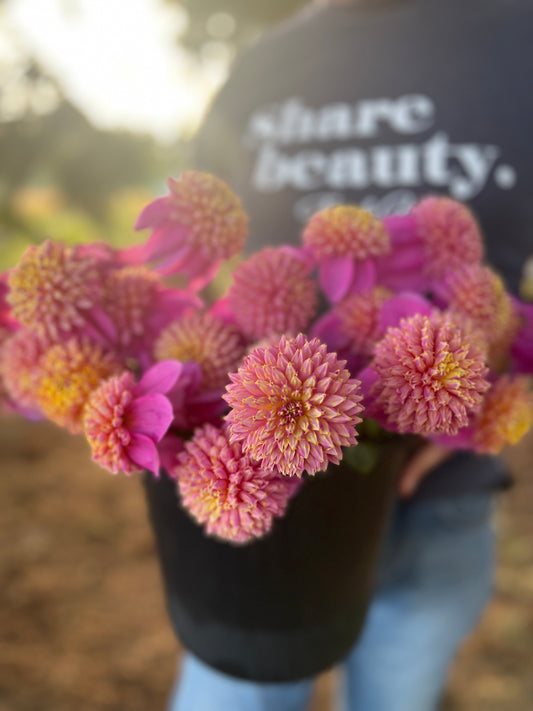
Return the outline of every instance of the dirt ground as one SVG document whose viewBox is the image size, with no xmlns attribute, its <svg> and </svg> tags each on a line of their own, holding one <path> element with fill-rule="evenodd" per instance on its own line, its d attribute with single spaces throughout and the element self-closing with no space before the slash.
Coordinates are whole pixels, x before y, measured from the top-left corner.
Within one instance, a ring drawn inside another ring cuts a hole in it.
<svg viewBox="0 0 533 711">
<path fill-rule="evenodd" d="M 173 678 L 180 650 L 167 622 L 157 566 L 141 488 L 135 478 L 114 477 L 90 463 L 86 443 L 46 423 L 27 423 L 11 417 L 0 420 L 0 684 L 0 711 L 162 711 Z M 499 541 L 496 594 L 476 634 L 463 648 L 452 672 L 445 704 L 446 711 L 526 711 L 533 708 L 533 437 L 508 455 L 518 482 L 503 498 L 498 515 Z M 334 675 L 328 674 L 320 679 L 312 711 L 329 711 Z"/>
</svg>

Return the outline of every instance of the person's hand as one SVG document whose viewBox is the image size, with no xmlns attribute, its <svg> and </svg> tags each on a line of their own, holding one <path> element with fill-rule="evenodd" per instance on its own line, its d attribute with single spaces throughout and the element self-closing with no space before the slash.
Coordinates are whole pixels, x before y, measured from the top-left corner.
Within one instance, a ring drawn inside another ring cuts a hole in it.
<svg viewBox="0 0 533 711">
<path fill-rule="evenodd" d="M 409 461 L 401 475 L 398 484 L 398 493 L 401 498 L 407 498 L 413 494 L 421 481 L 428 473 L 452 454 L 452 450 L 444 448 L 440 445 L 427 441 L 413 456 Z"/>
</svg>

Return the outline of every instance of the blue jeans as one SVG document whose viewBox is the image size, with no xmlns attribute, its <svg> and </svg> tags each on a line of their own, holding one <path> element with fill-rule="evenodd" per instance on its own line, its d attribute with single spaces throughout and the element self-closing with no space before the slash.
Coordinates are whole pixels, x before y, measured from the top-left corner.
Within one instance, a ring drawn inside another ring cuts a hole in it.
<svg viewBox="0 0 533 711">
<path fill-rule="evenodd" d="M 344 711 L 433 711 L 437 708 L 450 664 L 459 645 L 476 624 L 490 596 L 492 587 L 494 538 L 491 523 L 493 496 L 489 494 L 476 494 L 447 499 L 435 499 L 398 504 L 391 520 L 380 562 L 377 587 L 361 637 L 341 666 L 340 707 Z M 230 677 L 210 668 L 189 654 L 184 659 L 179 680 L 167 711 L 305 711 L 312 693 L 313 679 L 277 684 L 254 683 Z"/>
</svg>

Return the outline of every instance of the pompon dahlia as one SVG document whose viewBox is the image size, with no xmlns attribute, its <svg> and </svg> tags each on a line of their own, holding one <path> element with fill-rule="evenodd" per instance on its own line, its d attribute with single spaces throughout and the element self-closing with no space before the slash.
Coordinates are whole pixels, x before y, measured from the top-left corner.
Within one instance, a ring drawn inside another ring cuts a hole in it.
<svg viewBox="0 0 533 711">
<path fill-rule="evenodd" d="M 479 453 L 498 454 L 505 446 L 517 444 L 531 427 L 533 423 L 533 399 L 530 389 L 529 379 L 525 377 L 517 377 L 501 376 L 491 387 L 485 396 L 481 410 L 475 419 L 473 437 L 474 449 Z"/>
<path fill-rule="evenodd" d="M 265 469 L 278 471 L 287 476 L 301 476 L 305 470 L 310 474 L 326 469 L 329 462 L 338 463 L 342 457 L 341 447 L 354 445 L 356 441 L 355 425 L 360 421 L 358 415 L 362 408 L 360 404 L 359 381 L 350 378 L 350 374 L 344 367 L 346 361 L 339 361 L 335 353 L 330 353 L 318 339 L 308 340 L 301 334 L 293 339 L 281 338 L 278 345 L 257 348 L 248 355 L 237 372 L 230 375 L 232 382 L 226 389 L 225 399 L 232 409 L 227 416 L 231 442 L 242 442 L 243 451 L 261 463 Z"/>
<path fill-rule="evenodd" d="M 383 223 L 369 212 L 355 205 L 337 205 L 320 211 L 311 217 L 302 234 L 303 242 L 319 266 L 319 276 L 321 287 L 330 301 L 335 303 L 352 291 L 365 291 L 374 286 L 376 279 L 375 258 L 388 253 L 390 249 L 390 240 L 389 235 Z"/>
<path fill-rule="evenodd" d="M 447 273 L 438 288 L 438 295 L 450 311 L 464 314 L 482 331 L 489 345 L 497 344 L 503 340 L 508 341 L 509 345 L 512 338 L 512 325 L 518 326 L 511 297 L 506 290 L 503 282 L 499 275 L 490 267 L 475 264 L 467 265 Z"/>
<path fill-rule="evenodd" d="M 39 366 L 40 359 L 50 344 L 29 329 L 21 328 L 4 342 L 0 356 L 0 370 L 7 393 L 14 404 L 23 411 L 33 412 L 36 416 L 40 411 L 40 407 L 38 403 L 36 390 L 40 371 Z"/>
<path fill-rule="evenodd" d="M 45 351 L 39 362 L 36 389 L 36 399 L 44 415 L 57 424 L 66 428 L 73 433 L 81 432 L 83 428 L 82 420 L 85 406 L 90 395 L 99 385 L 101 381 L 122 370 L 123 366 L 114 353 L 104 351 L 100 345 L 89 341 L 72 338 L 65 343 L 53 345 Z"/>
<path fill-rule="evenodd" d="M 9 293 L 6 299 L 12 308 L 13 315 L 23 325 L 34 330 L 41 336 L 55 341 L 82 334 L 96 339 L 109 341 L 114 339 L 114 330 L 111 322 L 102 309 L 104 281 L 103 274 L 109 267 L 109 263 L 99 257 L 99 253 L 83 249 L 83 245 L 71 247 L 47 239 L 42 245 L 28 248 L 17 265 L 13 269 L 8 277 Z"/>
<path fill-rule="evenodd" d="M 144 364 L 151 354 L 154 342 L 164 327 L 188 311 L 201 305 L 200 299 L 184 291 L 164 288 L 158 275 L 141 266 L 131 266 L 115 270 L 109 276 L 106 282 L 105 297 L 104 301 L 106 310 L 116 327 L 118 345 L 124 354 L 133 358 L 139 358 Z"/>
<path fill-rule="evenodd" d="M 221 539 L 238 543 L 245 543 L 263 536 L 271 529 L 274 519 L 284 515 L 288 502 L 301 482 L 282 477 L 276 472 L 267 470 L 241 451 L 241 443 L 230 443 L 226 430 L 207 425 L 195 432 L 193 439 L 185 443 L 185 451 L 178 455 L 178 463 L 170 473 L 176 477 L 178 489 L 184 506 L 197 521 L 204 526 L 207 533 Z"/>
<path fill-rule="evenodd" d="M 234 256 L 242 250 L 248 231 L 248 219 L 239 199 L 223 181 L 209 174 L 196 171 L 187 171 L 177 180 L 169 178 L 168 183 L 170 194 L 152 202 L 142 211 L 135 226 L 137 230 L 153 228 L 151 235 L 145 244 L 124 250 L 119 253 L 120 260 L 130 264 L 156 263 L 157 270 L 164 274 L 180 273 L 190 277 L 191 287 L 199 288 L 210 280 L 220 261 Z"/>
<path fill-rule="evenodd" d="M 482 260 L 484 251 L 482 237 L 477 223 L 473 215 L 465 205 L 448 197 L 430 196 L 417 203 L 408 215 L 394 215 L 384 218 L 383 222 L 391 237 L 391 252 L 378 260 L 378 279 L 380 283 L 397 291 L 409 290 L 422 291 L 432 287 L 432 280 L 442 278 L 447 271 L 458 269 L 467 264 L 479 264 Z"/>
<path fill-rule="evenodd" d="M 351 350 L 364 357 L 368 357 L 372 355 L 375 345 L 383 335 L 383 329 L 380 322 L 380 316 L 381 308 L 386 301 L 392 297 L 392 292 L 382 287 L 376 287 L 364 294 L 352 294 L 333 307 L 339 318 L 341 331 L 348 341 L 348 346 Z"/>
<path fill-rule="evenodd" d="M 310 277 L 310 265 L 293 250 L 283 247 L 264 249 L 238 265 L 233 274 L 233 283 L 228 292 L 228 303 L 238 326 L 249 340 L 257 340 L 284 333 L 297 333 L 305 329 L 315 314 L 318 300 L 316 282 Z"/>
<path fill-rule="evenodd" d="M 245 352 L 245 343 L 238 329 L 217 319 L 208 313 L 195 313 L 172 323 L 164 329 L 155 343 L 154 352 L 156 360 L 172 359 L 183 362 L 193 361 L 199 364 L 202 370 L 201 390 L 222 389 L 228 381 L 228 373 L 236 369 L 240 363 Z"/>
<path fill-rule="evenodd" d="M 453 322 L 447 315 L 435 312 L 431 317 L 418 315 L 402 320 L 399 327 L 389 329 L 383 339 L 376 345 L 375 356 L 372 366 L 378 377 L 373 389 L 377 406 L 383 408 L 393 428 L 402 433 L 413 433 L 423 435 L 434 433 L 455 434 L 458 429 L 468 424 L 468 415 L 478 409 L 489 384 L 486 379 L 485 353 L 471 340 L 469 331 Z"/>
<path fill-rule="evenodd" d="M 149 368 L 137 384 L 132 373 L 128 371 L 112 377 L 100 385 L 90 396 L 84 415 L 84 431 L 92 449 L 92 459 L 113 473 L 121 472 L 128 474 L 145 469 L 159 475 L 160 460 L 156 445 L 166 433 L 173 419 L 172 406 L 164 394 L 170 390 L 181 375 L 182 365 L 172 361 L 166 361 Z"/>
<path fill-rule="evenodd" d="M 454 270 L 468 264 L 479 264 L 483 258 L 483 242 L 477 221 L 469 209 L 461 203 L 450 198 L 431 196 L 422 200 L 412 209 L 411 214 L 416 224 L 416 228 L 424 246 L 424 268 L 429 275 L 434 278 L 441 278 L 448 270 Z"/>
</svg>

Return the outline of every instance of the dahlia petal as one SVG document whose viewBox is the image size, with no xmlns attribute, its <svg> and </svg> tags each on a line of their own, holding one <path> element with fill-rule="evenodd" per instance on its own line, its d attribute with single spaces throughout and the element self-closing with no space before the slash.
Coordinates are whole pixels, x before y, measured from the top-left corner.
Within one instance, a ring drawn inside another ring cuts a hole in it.
<svg viewBox="0 0 533 711">
<path fill-rule="evenodd" d="M 142 377 L 135 387 L 134 392 L 135 398 L 154 393 L 167 393 L 176 383 L 180 377 L 183 371 L 183 364 L 174 360 L 164 360 L 152 366 Z"/>
<path fill-rule="evenodd" d="M 354 260 L 350 257 L 342 257 L 336 257 L 324 258 L 320 260 L 319 271 L 319 280 L 321 288 L 328 299 L 331 303 L 336 303 L 342 299 L 347 294 L 352 282 L 354 275 Z"/>
<path fill-rule="evenodd" d="M 136 221 L 134 229 L 137 230 L 141 230 L 150 227 L 157 227 L 166 220 L 168 219 L 171 208 L 171 203 L 168 196 L 161 197 L 148 204 L 141 212 Z"/>
<path fill-rule="evenodd" d="M 424 297 L 419 294 L 412 292 L 403 292 L 389 299 L 383 303 L 380 312 L 379 321 L 384 332 L 388 327 L 397 327 L 401 319 L 410 317 L 418 313 L 426 316 L 430 316 L 432 311 L 432 306 Z"/>
<path fill-rule="evenodd" d="M 131 461 L 142 469 L 150 471 L 157 476 L 159 476 L 160 462 L 159 454 L 155 444 L 150 438 L 142 434 L 133 433 L 129 444 L 126 449 L 127 454 Z"/>
<path fill-rule="evenodd" d="M 169 401 L 164 395 L 157 393 L 152 393 L 141 397 L 137 397 L 130 405 L 127 412 L 127 427 L 133 433 L 137 433 L 145 435 L 158 442 L 167 431 L 173 419 L 173 412 L 172 407 Z"/>
<path fill-rule="evenodd" d="M 350 289 L 350 293 L 362 293 L 370 291 L 375 286 L 377 276 L 375 260 L 369 258 L 354 264 L 354 272 Z"/>
</svg>

